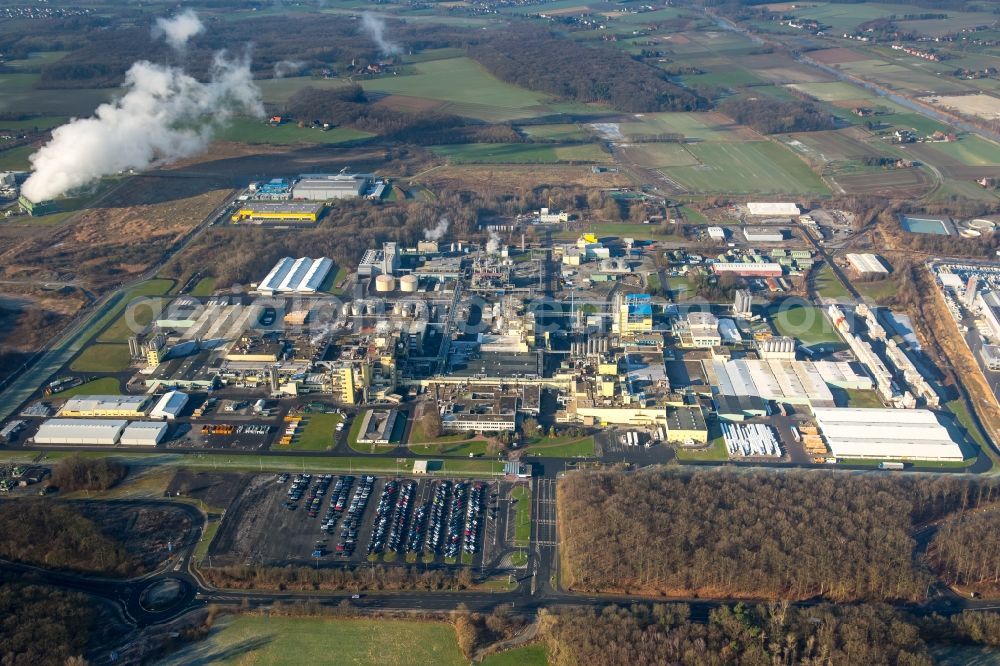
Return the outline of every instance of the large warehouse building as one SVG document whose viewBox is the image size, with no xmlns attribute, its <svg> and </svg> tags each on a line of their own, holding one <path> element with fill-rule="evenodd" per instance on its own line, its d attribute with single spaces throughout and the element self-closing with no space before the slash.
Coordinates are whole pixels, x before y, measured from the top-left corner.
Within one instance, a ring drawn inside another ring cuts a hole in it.
<svg viewBox="0 0 1000 666">
<path fill-rule="evenodd" d="M 772 262 L 732 262 L 726 263 L 718 262 L 711 265 L 712 270 L 715 274 L 719 275 L 727 273 L 742 277 L 779 277 L 783 275 L 783 270 L 780 264 Z"/>
<path fill-rule="evenodd" d="M 372 179 L 372 174 L 345 174 L 303 174 L 292 188 L 292 198 L 296 200 L 324 201 L 359 197 L 363 195 Z"/>
<path fill-rule="evenodd" d="M 71 398 L 67 401 L 59 412 L 60 417 L 113 417 L 140 418 L 145 416 L 145 407 L 150 397 L 143 395 L 138 396 L 116 395 L 84 395 Z"/>
<path fill-rule="evenodd" d="M 153 419 L 170 420 L 174 420 L 182 411 L 188 400 L 188 395 L 182 392 L 174 390 L 164 394 L 151 411 L 149 417 Z"/>
<path fill-rule="evenodd" d="M 119 439 L 119 443 L 124 446 L 156 446 L 165 436 L 168 430 L 167 423 L 157 422 L 139 421 L 130 423 L 121 434 Z"/>
<path fill-rule="evenodd" d="M 306 257 L 295 259 L 285 256 L 276 264 L 258 286 L 257 291 L 265 295 L 273 295 L 279 293 L 315 293 L 326 278 L 334 263 L 328 258 L 313 259 Z"/>
<path fill-rule="evenodd" d="M 799 207 L 793 203 L 769 202 L 751 202 L 746 205 L 751 216 L 796 216 L 800 215 Z"/>
<path fill-rule="evenodd" d="M 265 201 L 246 201 L 238 211 L 231 216 L 231 222 L 238 223 L 261 224 L 266 223 L 316 223 L 326 206 L 322 203 L 269 202 Z"/>
<path fill-rule="evenodd" d="M 940 423 L 932 411 L 916 409 L 815 408 L 814 412 L 819 428 L 834 456 L 840 458 L 903 459 L 954 461 L 964 460 L 961 448 L 952 438 L 949 430 Z"/>
<path fill-rule="evenodd" d="M 877 255 L 870 253 L 849 253 L 845 257 L 852 267 L 859 275 L 866 276 L 870 275 L 877 276 L 888 275 L 888 270 L 882 261 Z"/>
<path fill-rule="evenodd" d="M 46 421 L 40 426 L 34 438 L 36 444 L 60 445 L 65 444 L 96 445 L 104 445 L 113 446 L 118 442 L 122 432 L 128 424 L 127 420 L 113 419 L 93 419 L 87 420 L 59 418 L 54 418 Z"/>
</svg>

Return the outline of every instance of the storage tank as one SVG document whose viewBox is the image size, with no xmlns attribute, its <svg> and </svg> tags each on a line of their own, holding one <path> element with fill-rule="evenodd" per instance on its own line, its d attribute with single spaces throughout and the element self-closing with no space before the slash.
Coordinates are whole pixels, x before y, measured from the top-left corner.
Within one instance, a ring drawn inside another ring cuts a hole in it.
<svg viewBox="0 0 1000 666">
<path fill-rule="evenodd" d="M 400 288 L 402 292 L 413 293 L 417 291 L 419 280 L 417 276 L 410 274 L 409 275 L 405 275 L 400 278 Z"/>
<path fill-rule="evenodd" d="M 365 305 L 363 301 L 354 301 L 352 304 L 352 314 L 355 316 L 361 316 L 364 312 L 364 305 Z"/>
<path fill-rule="evenodd" d="M 372 316 L 376 314 L 376 301 L 371 301 L 366 303 L 365 310 L 366 315 Z"/>
<path fill-rule="evenodd" d="M 341 311 L 343 316 L 346 317 L 351 315 L 351 304 L 346 302 L 342 306 Z"/>
<path fill-rule="evenodd" d="M 381 274 L 376 277 L 375 283 L 376 291 L 381 293 L 392 292 L 395 288 L 395 279 L 393 276 L 385 274 Z"/>
</svg>

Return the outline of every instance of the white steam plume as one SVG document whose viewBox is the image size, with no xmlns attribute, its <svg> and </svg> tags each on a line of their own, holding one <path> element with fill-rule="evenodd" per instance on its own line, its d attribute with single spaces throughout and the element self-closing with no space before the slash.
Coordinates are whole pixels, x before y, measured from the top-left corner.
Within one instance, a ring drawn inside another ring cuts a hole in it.
<svg viewBox="0 0 1000 666">
<path fill-rule="evenodd" d="M 398 44 L 388 41 L 384 36 L 386 25 L 383 19 L 369 12 L 362 13 L 362 31 L 370 37 L 376 44 L 380 52 L 385 56 L 395 55 L 401 53 L 402 49 Z"/>
<path fill-rule="evenodd" d="M 296 74 L 302 71 L 305 67 L 306 63 L 302 61 L 280 60 L 274 64 L 273 70 L 275 78 L 282 78 Z"/>
<path fill-rule="evenodd" d="M 486 252 L 489 254 L 497 254 L 500 250 L 502 241 L 499 235 L 494 231 L 490 229 L 489 238 L 486 247 Z"/>
<path fill-rule="evenodd" d="M 184 50 L 189 39 L 199 34 L 205 30 L 204 25 L 193 10 L 187 9 L 170 18 L 158 18 L 153 26 L 152 33 L 154 38 L 163 37 L 168 44 L 175 50 L 179 52 Z"/>
<path fill-rule="evenodd" d="M 446 234 L 449 228 L 450 222 L 447 217 L 441 217 L 436 225 L 431 228 L 425 229 L 424 234 L 424 239 L 430 241 L 440 241 Z"/>
<path fill-rule="evenodd" d="M 259 90 L 253 81 L 248 56 L 233 60 L 227 59 L 224 51 L 216 54 L 209 82 L 203 84 L 178 68 L 161 66 L 145 61 L 135 62 L 126 74 L 127 93 L 122 98 L 99 106 L 93 117 L 75 120 L 54 130 L 50 141 L 30 157 L 33 173 L 22 186 L 22 193 L 29 199 L 36 202 L 53 198 L 101 177 L 129 169 L 143 169 L 156 161 L 171 161 L 197 154 L 206 148 L 216 128 L 238 112 L 263 116 Z"/>
</svg>

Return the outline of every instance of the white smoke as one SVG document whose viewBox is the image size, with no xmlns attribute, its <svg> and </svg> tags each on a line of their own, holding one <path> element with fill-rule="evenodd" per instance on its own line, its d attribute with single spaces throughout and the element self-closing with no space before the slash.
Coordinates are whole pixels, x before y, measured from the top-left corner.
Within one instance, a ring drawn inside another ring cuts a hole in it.
<svg viewBox="0 0 1000 666">
<path fill-rule="evenodd" d="M 145 61 L 135 62 L 125 75 L 127 92 L 122 98 L 98 107 L 93 117 L 75 120 L 54 130 L 50 141 L 30 157 L 33 173 L 22 186 L 22 193 L 29 199 L 36 202 L 56 197 L 98 178 L 128 169 L 142 169 L 157 161 L 171 161 L 195 155 L 206 148 L 217 128 L 236 113 L 248 113 L 259 117 L 264 114 L 259 91 L 253 80 L 248 56 L 229 61 L 224 52 L 216 53 L 209 82 L 203 84 L 179 68 L 162 66 Z"/>
<path fill-rule="evenodd" d="M 502 241 L 498 234 L 491 229 L 489 233 L 489 238 L 486 247 L 487 254 L 497 254 L 500 250 Z"/>
<path fill-rule="evenodd" d="M 362 31 L 370 37 L 376 44 L 380 52 L 385 56 L 391 56 L 401 53 L 402 49 L 398 44 L 388 41 L 384 36 L 386 25 L 383 19 L 369 12 L 362 13 Z"/>
<path fill-rule="evenodd" d="M 280 60 L 274 64 L 274 77 L 279 79 L 299 73 L 305 68 L 306 63 L 302 61 Z"/>
<path fill-rule="evenodd" d="M 449 228 L 450 222 L 447 217 L 441 217 L 435 226 L 424 231 L 424 239 L 430 241 L 439 241 L 444 238 Z"/>
<path fill-rule="evenodd" d="M 168 44 L 176 51 L 180 52 L 184 50 L 189 39 L 199 34 L 206 29 L 194 10 L 188 9 L 170 18 L 158 18 L 153 26 L 152 33 L 154 38 L 163 37 Z"/>
</svg>

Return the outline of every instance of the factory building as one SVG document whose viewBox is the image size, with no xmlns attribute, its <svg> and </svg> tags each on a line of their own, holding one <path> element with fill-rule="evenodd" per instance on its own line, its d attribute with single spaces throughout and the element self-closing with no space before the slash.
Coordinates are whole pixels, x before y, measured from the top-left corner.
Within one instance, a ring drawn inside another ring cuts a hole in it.
<svg viewBox="0 0 1000 666">
<path fill-rule="evenodd" d="M 119 444 L 126 446 L 156 446 L 166 436 L 168 429 L 168 424 L 160 422 L 137 421 L 127 425 L 121 434 L 119 440 Z"/>
<path fill-rule="evenodd" d="M 651 332 L 653 327 L 651 296 L 647 294 L 628 294 L 623 297 L 619 294 L 616 298 L 618 304 L 617 309 L 617 332 L 622 334 Z"/>
<path fill-rule="evenodd" d="M 720 322 L 715 315 L 705 312 L 690 312 L 684 320 L 677 321 L 674 326 L 674 334 L 678 337 L 681 347 L 710 348 L 717 347 L 722 344 L 722 336 L 720 332 Z"/>
<path fill-rule="evenodd" d="M 718 262 L 711 265 L 712 270 L 716 275 L 729 274 L 735 275 L 741 277 L 779 277 L 783 274 L 783 270 L 780 264 L 772 262 L 730 262 L 726 263 Z"/>
<path fill-rule="evenodd" d="M 333 264 L 329 258 L 324 257 L 315 260 L 307 257 L 298 258 L 284 257 L 274 266 L 257 288 L 258 292 L 264 295 L 273 295 L 279 293 L 315 293 L 326 278 L 332 268 Z"/>
<path fill-rule="evenodd" d="M 820 430 L 834 456 L 842 458 L 941 460 L 946 461 L 960 461 L 964 459 L 961 447 L 953 439 L 948 429 L 940 423 L 933 412 L 926 410 L 873 409 L 851 408 L 821 409 L 813 409 Z"/>
<path fill-rule="evenodd" d="M 686 443 L 691 442 L 704 444 L 708 443 L 708 430 L 704 414 L 700 406 L 696 405 L 690 406 L 679 406 L 667 405 L 666 410 L 666 436 L 668 442 Z"/>
<path fill-rule="evenodd" d="M 762 242 L 779 243 L 784 241 L 784 234 L 783 230 L 771 228 L 761 228 L 743 227 L 743 235 L 747 241 L 755 243 Z"/>
<path fill-rule="evenodd" d="M 849 253 L 845 257 L 856 273 L 860 276 L 886 276 L 889 272 L 880 257 L 871 253 Z"/>
<path fill-rule="evenodd" d="M 40 426 L 34 438 L 36 444 L 58 445 L 69 444 L 113 446 L 118 443 L 120 437 L 128 422 L 122 419 L 100 419 L 86 420 L 59 418 L 54 418 L 46 421 Z"/>
<path fill-rule="evenodd" d="M 980 292 L 976 298 L 981 316 L 986 323 L 991 338 L 995 341 L 1000 341 L 1000 292 L 994 291 Z"/>
<path fill-rule="evenodd" d="M 39 202 L 33 202 L 25 196 L 21 195 L 18 200 L 19 207 L 28 215 L 36 217 L 50 214 L 58 211 L 58 204 L 51 200 Z"/>
<path fill-rule="evenodd" d="M 145 417 L 145 406 L 149 400 L 148 396 L 97 395 L 87 395 L 70 398 L 58 413 L 60 417 L 124 417 L 138 418 Z"/>
<path fill-rule="evenodd" d="M 247 191 L 249 198 L 261 201 L 287 201 L 291 196 L 291 182 L 286 179 L 276 178 L 269 181 L 260 183 L 251 183 Z"/>
<path fill-rule="evenodd" d="M 717 241 L 726 241 L 726 232 L 724 228 L 717 226 L 709 226 L 706 230 L 710 239 Z"/>
<path fill-rule="evenodd" d="M 757 216 L 796 216 L 800 215 L 799 207 L 793 203 L 763 202 L 751 202 L 746 205 L 750 215 Z"/>
<path fill-rule="evenodd" d="M 162 396 L 149 414 L 150 419 L 171 420 L 176 419 L 182 411 L 188 401 L 188 395 L 179 391 L 170 391 Z"/>
<path fill-rule="evenodd" d="M 767 360 L 795 360 L 797 344 L 795 338 L 784 336 L 764 340 L 758 343 L 758 350 L 761 358 Z"/>
<path fill-rule="evenodd" d="M 266 223 L 313 223 L 317 222 L 325 207 L 324 203 L 307 203 L 259 201 L 248 201 L 243 204 L 238 211 L 231 216 L 231 222 L 238 223 L 261 224 Z"/>
<path fill-rule="evenodd" d="M 358 265 L 357 275 L 361 277 L 374 277 L 380 275 L 393 275 L 399 270 L 400 258 L 397 244 L 393 242 L 385 242 L 382 250 L 368 249 Z"/>
<path fill-rule="evenodd" d="M 371 174 L 341 174 L 303 174 L 292 188 L 291 195 L 293 200 L 325 201 L 360 197 L 365 193 L 373 177 Z"/>
</svg>

